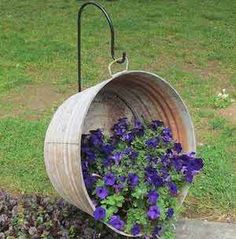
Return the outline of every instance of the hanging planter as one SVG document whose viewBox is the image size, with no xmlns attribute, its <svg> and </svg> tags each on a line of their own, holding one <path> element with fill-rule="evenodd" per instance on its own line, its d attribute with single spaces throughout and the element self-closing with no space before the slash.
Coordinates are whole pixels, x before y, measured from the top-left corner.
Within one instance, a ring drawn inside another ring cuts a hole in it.
<svg viewBox="0 0 236 239">
<path fill-rule="evenodd" d="M 94 130 L 100 128 L 104 130 L 104 134 L 109 134 L 112 126 L 121 118 L 125 117 L 131 122 L 144 119 L 150 122 L 154 119 L 158 119 L 162 121 L 166 127 L 170 128 L 172 132 L 174 140 L 181 143 L 184 152 L 195 152 L 196 148 L 194 131 L 191 118 L 186 106 L 177 91 L 166 81 L 157 75 L 144 71 L 128 71 L 128 62 L 124 53 L 122 59 L 115 60 L 113 63 L 117 62 L 122 63 L 126 61 L 126 70 L 117 74 L 111 76 L 111 78 L 83 91 L 76 94 L 67 99 L 56 111 L 46 133 L 44 154 L 47 172 L 52 183 L 55 188 L 60 195 L 69 202 L 92 216 L 94 216 L 95 206 L 86 188 L 82 171 L 81 144 L 82 134 L 88 134 L 90 130 Z M 181 205 L 188 191 L 188 186 L 182 188 L 178 196 Z M 106 224 L 112 229 L 118 233 L 127 236 L 132 236 L 132 235 L 116 229 L 113 225 Z M 112 56 L 114 59 L 114 29 L 112 32 Z M 98 4 L 89 2 L 83 5 L 81 9 L 90 4 L 97 5 L 102 11 L 106 11 Z M 81 90 L 80 77 L 81 68 L 79 63 L 79 90 Z M 81 59 L 80 50 L 79 52 L 79 59 Z M 109 19 L 107 12 L 105 16 Z M 79 47 L 80 45 L 80 34 L 79 36 Z M 80 10 L 79 19 L 81 14 L 82 10 Z M 111 74 L 111 64 L 109 68 Z"/>
<path fill-rule="evenodd" d="M 140 71 L 127 71 L 113 77 L 95 86 L 85 90 L 72 96 L 61 105 L 56 112 L 48 128 L 45 141 L 45 161 L 48 175 L 53 185 L 60 195 L 68 201 L 92 216 L 95 208 L 87 192 L 84 182 L 81 163 L 81 139 L 82 135 L 94 129 L 101 128 L 108 132 L 111 127 L 119 118 L 126 117 L 131 121 L 144 118 L 149 121 L 153 119 L 159 119 L 172 130 L 173 138 L 177 141 L 181 143 L 185 152 L 196 151 L 194 132 L 191 119 L 188 111 L 185 105 L 176 90 L 165 81 L 158 76 L 151 73 Z M 180 198 L 181 203 L 187 194 L 187 188 L 183 188 Z"/>
</svg>

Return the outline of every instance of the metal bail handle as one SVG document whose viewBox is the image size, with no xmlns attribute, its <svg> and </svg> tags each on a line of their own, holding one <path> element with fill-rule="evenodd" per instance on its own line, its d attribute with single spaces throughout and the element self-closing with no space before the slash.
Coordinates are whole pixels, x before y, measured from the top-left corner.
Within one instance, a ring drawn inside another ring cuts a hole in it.
<svg viewBox="0 0 236 239">
<path fill-rule="evenodd" d="M 115 58 L 115 33 L 112 21 L 109 15 L 105 9 L 102 5 L 96 2 L 92 1 L 88 1 L 81 6 L 78 12 L 78 40 L 77 44 L 78 50 L 78 91 L 81 92 L 81 49 L 81 16 L 84 8 L 88 5 L 93 5 L 100 9 L 104 15 L 105 16 L 110 28 L 111 38 L 111 56 L 113 60 L 117 63 L 121 64 L 125 62 L 126 60 L 126 52 L 123 52 L 122 57 L 118 59 Z"/>
<path fill-rule="evenodd" d="M 117 72 L 113 74 L 112 71 L 112 65 L 116 63 L 117 63 L 123 59 L 121 58 L 119 58 L 112 61 L 108 66 L 109 73 L 111 77 L 115 77 L 114 76 L 122 73 L 128 71 L 129 63 L 129 61 L 127 57 L 125 59 L 125 70 L 118 72 Z"/>
</svg>

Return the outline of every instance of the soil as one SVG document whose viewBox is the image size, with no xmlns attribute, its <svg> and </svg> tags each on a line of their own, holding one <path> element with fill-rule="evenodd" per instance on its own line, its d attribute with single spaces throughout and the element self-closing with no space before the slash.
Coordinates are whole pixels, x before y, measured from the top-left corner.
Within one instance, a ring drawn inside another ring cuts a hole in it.
<svg viewBox="0 0 236 239">
<path fill-rule="evenodd" d="M 47 84 L 41 85 L 36 85 L 30 84 L 32 85 L 25 85 L 23 89 L 17 90 L 12 91 L 6 96 L 0 99 L 0 104 L 5 105 L 9 105 L 9 109 L 1 109 L 0 114 L 0 118 L 15 117 L 19 116 L 26 119 L 31 120 L 36 120 L 40 118 L 44 112 L 52 108 L 52 107 L 60 105 L 63 101 L 73 94 L 77 93 L 77 89 L 76 85 L 74 86 L 69 86 L 66 90 L 62 91 L 57 90 L 57 87 L 52 85 Z"/>
</svg>

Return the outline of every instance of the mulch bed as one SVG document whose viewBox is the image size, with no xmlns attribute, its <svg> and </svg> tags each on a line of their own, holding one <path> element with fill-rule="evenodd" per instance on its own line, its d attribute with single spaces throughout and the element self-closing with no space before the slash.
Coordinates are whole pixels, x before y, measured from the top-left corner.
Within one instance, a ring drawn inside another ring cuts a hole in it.
<svg viewBox="0 0 236 239">
<path fill-rule="evenodd" d="M 95 239 L 99 238 L 104 239 L 122 239 L 126 238 L 113 232 L 105 225 L 103 223 L 97 222 L 90 216 L 71 205 L 62 199 L 56 199 L 35 195 L 15 197 L 5 192 L 0 192 L 0 239 L 26 238 L 35 239 L 44 238 L 51 239 L 65 239 L 69 238 L 71 239 L 75 238 L 84 239 Z"/>
</svg>

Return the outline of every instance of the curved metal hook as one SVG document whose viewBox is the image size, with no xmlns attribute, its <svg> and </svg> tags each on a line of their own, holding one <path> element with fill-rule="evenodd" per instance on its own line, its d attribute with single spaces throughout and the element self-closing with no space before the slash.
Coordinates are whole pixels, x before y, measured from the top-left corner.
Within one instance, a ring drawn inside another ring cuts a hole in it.
<svg viewBox="0 0 236 239">
<path fill-rule="evenodd" d="M 100 9 L 102 11 L 106 18 L 110 28 L 111 36 L 111 56 L 114 61 L 115 59 L 115 34 L 113 24 L 111 19 L 109 15 L 105 9 L 101 4 L 91 1 L 84 3 L 80 8 L 78 12 L 78 91 L 81 92 L 81 16 L 84 9 L 87 5 L 93 5 Z M 126 58 L 126 54 L 127 53 L 123 52 L 122 57 L 122 59 L 116 62 L 121 64 L 125 62 Z"/>
</svg>

